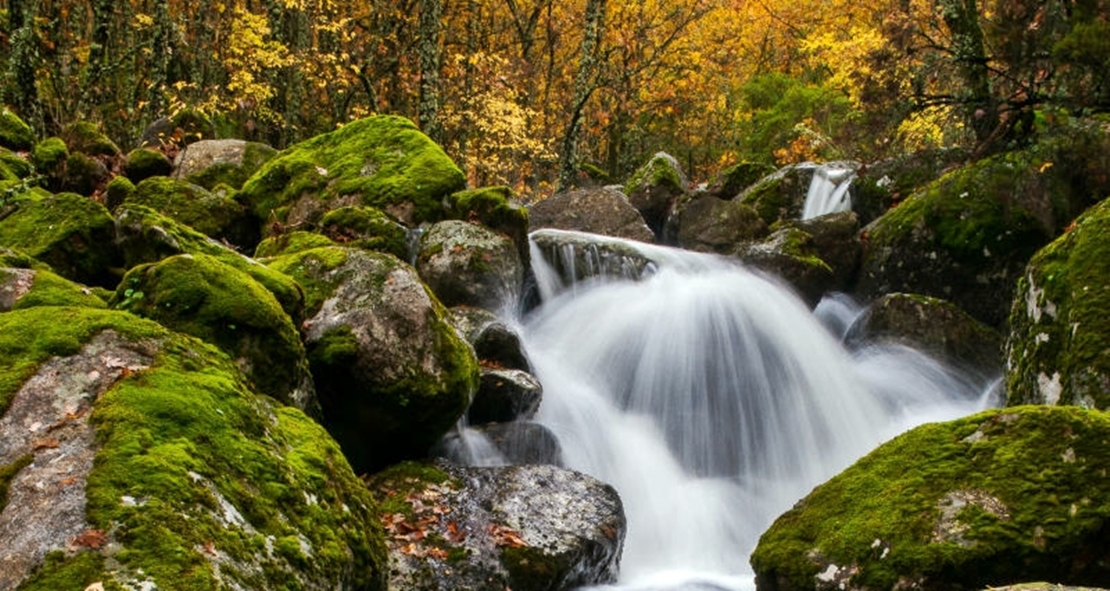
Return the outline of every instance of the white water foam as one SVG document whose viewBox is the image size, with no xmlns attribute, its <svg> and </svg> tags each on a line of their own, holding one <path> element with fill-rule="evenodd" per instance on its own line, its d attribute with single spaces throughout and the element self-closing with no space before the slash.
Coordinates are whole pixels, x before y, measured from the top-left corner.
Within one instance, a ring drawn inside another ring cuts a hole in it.
<svg viewBox="0 0 1110 591">
<path fill-rule="evenodd" d="M 748 556 L 762 531 L 779 515 L 810 490 L 889 437 L 922 422 L 953 419 L 985 407 L 984 384 L 957 374 L 911 349 L 870 347 L 854 355 L 788 290 L 769 279 L 713 257 L 643 246 L 659 269 L 639 281 L 605 282 L 549 294 L 543 305 L 522 323 L 524 341 L 545 391 L 538 420 L 558 434 L 568 466 L 615 485 L 623 500 L 628 523 L 619 590 L 732 590 L 753 588 Z M 538 276 L 553 276 L 540 253 L 533 253 Z"/>
<path fill-rule="evenodd" d="M 803 210 L 802 219 L 806 220 L 828 214 L 851 210 L 852 205 L 849 190 L 852 181 L 855 177 L 855 170 L 845 163 L 829 163 L 820 165 L 815 168 Z"/>
</svg>

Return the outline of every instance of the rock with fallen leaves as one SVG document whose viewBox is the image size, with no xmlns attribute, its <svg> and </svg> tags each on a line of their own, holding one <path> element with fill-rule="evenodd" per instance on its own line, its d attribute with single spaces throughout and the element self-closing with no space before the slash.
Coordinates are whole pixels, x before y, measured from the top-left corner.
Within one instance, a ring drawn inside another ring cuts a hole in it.
<svg viewBox="0 0 1110 591">
<path fill-rule="evenodd" d="M 494 591 L 554 591 L 615 582 L 625 533 L 625 519 L 620 498 L 612 487 L 583 474 L 546 465 L 487 468 L 460 467 L 445 463 L 435 465 L 407 463 L 393 467 L 371 479 L 371 487 L 379 498 L 389 551 L 389 590 L 424 591 L 447 589 L 480 589 Z"/>
<path fill-rule="evenodd" d="M 125 312 L 82 307 L 40 306 L 0 313 L 0 467 L 0 589 L 46 590 L 65 589 L 382 589 L 385 561 L 381 523 L 373 499 L 344 459 L 337 444 L 305 414 L 252 391 L 244 374 L 224 352 L 195 338 L 173 333 L 153 322 Z"/>
</svg>

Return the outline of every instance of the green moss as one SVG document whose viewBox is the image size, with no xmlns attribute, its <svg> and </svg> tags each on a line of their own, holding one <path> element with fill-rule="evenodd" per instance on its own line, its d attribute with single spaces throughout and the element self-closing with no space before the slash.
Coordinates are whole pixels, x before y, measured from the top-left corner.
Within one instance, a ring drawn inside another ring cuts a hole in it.
<svg viewBox="0 0 1110 591">
<path fill-rule="evenodd" d="M 31 161 L 24 157 L 14 153 L 6 149 L 0 148 L 0 160 L 7 174 L 11 180 L 19 180 L 31 177 L 34 173 L 34 167 Z"/>
<path fill-rule="evenodd" d="M 259 219 L 286 222 L 289 207 L 305 195 L 329 203 L 340 198 L 358 197 L 361 205 L 372 206 L 388 211 L 394 207 L 402 208 L 411 204 L 414 222 L 435 221 L 443 217 L 441 201 L 447 195 L 464 187 L 465 177 L 440 148 L 420 132 L 411 121 L 400 117 L 378 116 L 352 122 L 334 132 L 318 136 L 289 148 L 263 166 L 243 187 L 241 196 Z"/>
<path fill-rule="evenodd" d="M 784 184 L 783 177 L 770 178 L 759 184 L 754 186 L 743 195 L 742 202 L 754 208 L 767 225 L 771 225 L 780 219 L 789 206 L 786 193 L 782 185 Z"/>
<path fill-rule="evenodd" d="M 737 163 L 721 171 L 718 180 L 714 185 L 713 190 L 724 199 L 731 199 L 747 188 L 755 184 L 761 179 L 775 172 L 775 167 L 765 163 L 744 161 Z"/>
<path fill-rule="evenodd" d="M 114 221 L 104 206 L 88 198 L 69 192 L 45 197 L 29 194 L 13 199 L 10 205 L 14 207 L 8 215 L 0 219 L 0 243 L 19 250 L 48 264 L 61 275 L 79 282 L 103 285 L 114 285 L 116 280 L 108 271 L 117 263 L 114 241 Z"/>
<path fill-rule="evenodd" d="M 783 236 L 781 252 L 810 267 L 832 274 L 833 270 L 826 262 L 817 255 L 812 235 L 800 228 L 791 227 L 780 230 Z"/>
<path fill-rule="evenodd" d="M 247 274 L 207 254 L 174 256 L 152 264 L 140 265 L 129 271 L 120 284 L 112 301 L 113 306 L 156 321 L 172 330 L 197 337 L 219 347 L 235 359 L 243 359 L 249 376 L 259 391 L 291 405 L 290 392 L 300 384 L 307 372 L 300 335 L 273 295 Z"/>
<path fill-rule="evenodd" d="M 128 268 L 141 264 L 153 262 L 178 254 L 203 254 L 211 256 L 230 266 L 245 272 L 271 292 L 296 325 L 303 319 L 305 293 L 299 284 L 290 277 L 246 257 L 213 241 L 204 235 L 161 214 L 148 207 L 128 203 L 117 212 L 117 218 L 120 229 L 120 239 L 125 263 Z"/>
<path fill-rule="evenodd" d="M 112 211 L 129 199 L 135 192 L 136 188 L 132 181 L 123 176 L 116 176 L 107 184 L 105 192 L 105 205 Z"/>
<path fill-rule="evenodd" d="M 69 355 L 100 331 L 112 329 L 125 339 L 156 345 L 152 367 L 126 375 L 99 398 L 90 419 L 96 430 L 98 451 L 86 484 L 87 518 L 90 526 L 110 533 L 119 546 L 112 551 L 112 573 L 94 563 L 89 570 L 108 581 L 120 573 L 150 581 L 165 589 L 208 589 L 217 587 L 212 552 L 227 558 L 220 565 L 221 576 L 247 588 L 280 588 L 299 584 L 293 572 L 336 587 L 379 589 L 383 583 L 384 545 L 374 503 L 329 436 L 303 413 L 288 407 L 278 407 L 251 392 L 232 361 L 216 349 L 197 340 L 169 332 L 153 323 L 122 312 L 39 308 L 0 315 L 0 351 L 18 367 L 3 374 L 22 373 L 19 368 L 41 362 L 52 354 Z M 59 553 L 38 571 L 33 589 L 49 588 L 50 577 L 68 576 L 88 555 L 67 556 Z M 292 560 L 281 552 L 266 553 L 268 539 L 281 545 L 290 538 L 305 542 L 312 560 Z"/>
<path fill-rule="evenodd" d="M 35 135 L 33 129 L 16 114 L 7 107 L 3 107 L 0 111 L 0 146 L 17 151 L 29 151 L 35 142 Z"/>
<path fill-rule="evenodd" d="M 102 186 L 107 179 L 109 174 L 107 167 L 99 160 L 86 154 L 77 152 L 71 152 L 66 160 L 61 187 L 65 190 L 88 196 L 92 195 L 96 190 Z"/>
<path fill-rule="evenodd" d="M 94 294 L 91 289 L 63 278 L 49 271 L 37 270 L 35 274 L 31 289 L 14 304 L 13 309 L 18 309 L 42 306 L 72 306 L 96 308 L 105 308 L 106 304 L 101 298 Z M 0 268 L 0 278 L 5 272 Z"/>
<path fill-rule="evenodd" d="M 139 183 L 134 193 L 127 197 L 123 203 L 141 205 L 156 210 L 162 214 L 211 237 L 220 237 L 226 235 L 231 227 L 240 222 L 245 214 L 243 207 L 233 199 L 213 193 L 194 184 L 165 177 L 151 177 Z"/>
<path fill-rule="evenodd" d="M 215 164 L 206 168 L 201 172 L 189 175 L 185 180 L 211 190 L 222 184 L 238 190 L 243 186 L 245 182 L 267 162 L 272 159 L 278 154 L 277 150 L 268 145 L 256 142 L 246 142 L 243 150 L 242 161 L 235 163 L 226 162 Z"/>
<path fill-rule="evenodd" d="M 321 247 L 296 252 L 273 259 L 269 263 L 271 268 L 294 279 L 304 287 L 305 301 L 305 315 L 309 317 L 314 316 L 325 300 L 331 296 L 335 288 L 344 278 L 332 272 L 346 263 L 348 254 L 346 250 L 340 247 Z"/>
<path fill-rule="evenodd" d="M 34 460 L 34 454 L 27 454 L 4 466 L 0 466 L 0 513 L 6 507 L 8 500 L 8 491 L 11 482 L 21 470 L 31 464 Z"/>
<path fill-rule="evenodd" d="M 333 241 L 350 246 L 392 254 L 402 259 L 408 259 L 408 229 L 391 219 L 379 209 L 371 207 L 343 207 L 327 212 L 320 221 L 321 231 Z"/>
<path fill-rule="evenodd" d="M 569 557 L 552 556 L 545 553 L 540 549 L 528 546 L 510 546 L 501 547 L 501 562 L 509 573 L 512 588 L 523 591 L 540 591 L 552 588 L 552 582 L 556 580 L 559 574 L 573 571 L 573 565 L 569 563 Z"/>
<path fill-rule="evenodd" d="M 329 330 L 313 343 L 311 362 L 314 367 L 335 369 L 340 370 L 357 360 L 358 346 L 357 338 L 348 326 L 341 326 Z"/>
<path fill-rule="evenodd" d="M 679 172 L 670 156 L 663 154 L 656 154 L 643 166 L 635 172 L 626 183 L 624 189 L 625 194 L 629 195 L 653 187 L 665 187 L 671 190 L 679 192 L 684 191 L 684 184 Z"/>
<path fill-rule="evenodd" d="M 44 564 L 24 582 L 18 587 L 19 591 L 51 591 L 65 589 L 82 590 L 97 582 L 104 583 L 105 557 L 96 552 L 78 552 L 72 555 L 60 550 L 48 553 L 44 559 Z M 123 587 L 113 582 L 103 586 L 108 591 L 122 591 Z"/>
<path fill-rule="evenodd" d="M 303 251 L 321 247 L 336 246 L 335 242 L 325 236 L 314 232 L 300 231 L 295 231 L 272 235 L 260 242 L 254 253 L 256 258 L 271 258 L 284 255 L 288 255 Z"/>
<path fill-rule="evenodd" d="M 409 500 L 412 495 L 422 492 L 430 485 L 445 485 L 451 488 L 458 488 L 459 484 L 453 480 L 448 474 L 430 462 L 405 461 L 390 466 L 373 476 L 369 482 L 370 489 L 375 491 L 378 496 L 379 508 L 382 514 L 401 514 L 408 518 L 414 517 L 412 504 Z"/>
<path fill-rule="evenodd" d="M 162 151 L 149 148 L 139 148 L 128 153 L 124 167 L 127 177 L 133 182 L 138 183 L 153 176 L 169 176 L 172 172 L 173 166 L 168 157 Z"/>
<path fill-rule="evenodd" d="M 931 588 L 978 588 L 1026 580 L 1080 581 L 1092 575 L 1079 569 L 1060 568 L 1083 548 L 1106 545 L 1110 495 L 1103 484 L 1110 457 L 1105 441 L 1110 437 L 1110 419 L 1102 413 L 1073 408 L 1017 407 L 989 411 L 954 422 L 923 425 L 885 444 L 815 490 L 777 520 L 762 537 L 751 559 L 759 580 L 779 581 L 783 588 L 813 589 L 815 576 L 831 563 L 843 569 L 859 568 L 848 584 L 853 588 L 888 589 L 926 579 Z M 942 517 L 941 503 L 952 494 L 971 494 L 998 502 L 989 512 L 982 503 L 972 503 L 945 522 Z"/>
<path fill-rule="evenodd" d="M 77 152 L 92 156 L 120 156 L 120 150 L 95 124 L 85 121 L 81 121 L 70 124 L 62 132 L 61 137 L 65 142 L 70 152 Z"/>
<path fill-rule="evenodd" d="M 49 175 L 60 169 L 65 162 L 69 152 L 65 143 L 60 137 L 51 137 L 42 141 L 35 145 L 32 151 L 31 160 L 34 165 L 36 170 L 43 174 Z"/>
<path fill-rule="evenodd" d="M 1110 297 L 1110 247 L 1105 238 L 1110 226 L 1110 199 L 1093 207 L 1076 221 L 1074 228 L 1038 252 L 1031 261 L 1019 283 L 1010 318 L 1009 369 L 1007 373 L 1007 391 L 1010 404 L 1032 403 L 1072 404 L 1105 409 L 1110 408 L 1110 318 L 1106 310 Z"/>
</svg>

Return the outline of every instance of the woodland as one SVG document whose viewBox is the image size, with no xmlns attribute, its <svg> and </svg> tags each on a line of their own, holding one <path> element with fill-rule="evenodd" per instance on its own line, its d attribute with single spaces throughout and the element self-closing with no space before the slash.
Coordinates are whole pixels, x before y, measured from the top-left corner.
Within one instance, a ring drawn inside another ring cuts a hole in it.
<svg viewBox="0 0 1110 591">
<path fill-rule="evenodd" d="M 870 162 L 935 147 L 962 147 L 977 157 L 1022 145 L 1043 118 L 1090 115 L 1110 111 L 1110 1 L 1106 0 L 224 0 L 8 0 L 0 4 L 0 67 L 3 100 L 45 138 L 78 121 L 93 121 L 125 150 L 135 146 L 148 124 L 190 108 L 216 123 L 217 136 L 265 141 L 280 149 L 369 114 L 398 114 L 411 118 L 465 170 L 471 186 L 508 185 L 527 202 L 541 199 L 580 176 L 619 180 L 658 150 L 674 154 L 695 181 L 705 181 L 737 161 L 782 165 L 805 160 L 849 159 Z"/>
</svg>

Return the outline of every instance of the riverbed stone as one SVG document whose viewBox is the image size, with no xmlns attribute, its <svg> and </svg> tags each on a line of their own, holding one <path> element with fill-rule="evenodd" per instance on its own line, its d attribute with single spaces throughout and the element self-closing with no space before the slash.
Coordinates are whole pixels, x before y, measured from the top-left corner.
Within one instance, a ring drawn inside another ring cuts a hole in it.
<svg viewBox="0 0 1110 591">
<path fill-rule="evenodd" d="M 435 224 L 421 235 L 416 267 L 422 278 L 431 288 L 441 302 L 448 306 L 466 305 L 497 310 L 515 307 L 523 287 L 524 268 L 514 243 L 505 236 L 479 225 L 457 220 L 448 220 Z"/>
<path fill-rule="evenodd" d="M 545 228 L 578 231 L 647 242 L 655 242 L 655 236 L 642 217 L 621 191 L 613 188 L 575 190 L 557 194 L 532 206 L 529 215 L 532 230 Z"/>
<path fill-rule="evenodd" d="M 1069 585 L 1096 585 L 1110 577 L 1110 492 L 1105 485 L 1105 474 L 1110 464 L 1110 419 L 1103 412 L 1071 407 L 1022 406 L 991 410 L 956 421 L 923 425 L 882 445 L 849 468 L 818 487 L 777 520 L 762 536 L 751 558 L 759 591 L 898 589 L 949 590 L 994 587 L 1022 581 L 1056 581 Z"/>
</svg>

